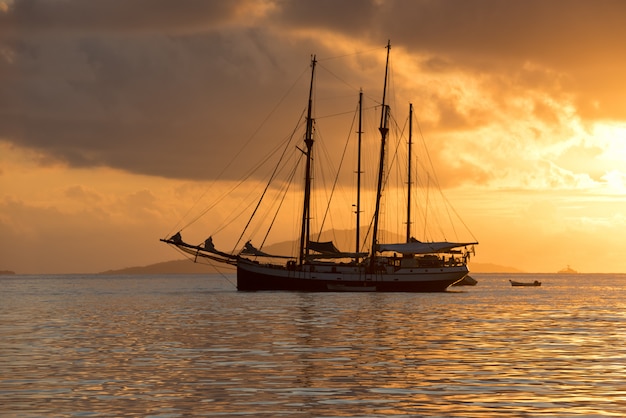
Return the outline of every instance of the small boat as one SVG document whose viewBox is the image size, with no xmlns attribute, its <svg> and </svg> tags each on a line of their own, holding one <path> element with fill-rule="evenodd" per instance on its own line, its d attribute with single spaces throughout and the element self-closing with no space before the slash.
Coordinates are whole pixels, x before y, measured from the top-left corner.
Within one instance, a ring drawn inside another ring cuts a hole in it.
<svg viewBox="0 0 626 418">
<path fill-rule="evenodd" d="M 536 287 L 541 286 L 541 282 L 540 282 L 536 280 L 532 282 L 521 282 L 510 280 L 509 281 L 513 287 Z"/>
<path fill-rule="evenodd" d="M 383 93 L 383 99 L 380 105 L 380 152 L 377 175 L 375 200 L 365 241 L 359 236 L 361 230 L 360 215 L 364 210 L 360 207 L 361 175 L 361 121 L 363 92 L 359 93 L 357 190 L 355 207 L 348 209 L 356 214 L 354 251 L 340 251 L 333 242 L 320 241 L 313 236 L 318 233 L 311 224 L 314 219 L 325 219 L 327 215 L 314 216 L 312 200 L 314 188 L 311 182 L 314 178 L 312 151 L 315 131 L 312 104 L 316 57 L 312 56 L 311 73 L 305 123 L 299 124 L 306 127 L 303 146 L 287 146 L 299 157 L 287 161 L 304 161 L 304 179 L 301 212 L 295 229 L 299 229 L 297 253 L 279 255 L 266 253 L 262 247 L 256 248 L 248 240 L 241 251 L 225 252 L 216 249 L 211 236 L 202 244 L 191 244 L 183 241 L 180 232 L 161 240 L 188 254 L 195 261 L 201 258 L 236 267 L 237 289 L 241 291 L 258 291 L 267 290 L 331 292 L 442 292 L 468 275 L 467 263 L 477 241 L 473 239 L 458 241 L 419 241 L 411 235 L 410 226 L 415 223 L 411 218 L 411 167 L 411 122 L 409 126 L 407 184 L 407 199 L 406 238 L 402 241 L 394 240 L 384 241 L 379 227 L 383 192 L 389 178 L 384 169 L 389 167 L 385 155 L 387 137 L 391 115 L 386 99 L 390 44 L 388 44 Z M 235 246 L 239 246 L 244 236 L 252 233 L 249 227 L 263 199 L 265 191 L 259 199 Z M 285 169 L 282 159 L 272 175 L 272 181 L 277 173 L 296 173 L 295 169 Z M 276 215 L 264 218 L 270 221 L 263 243 L 276 219 Z M 286 181 L 272 190 L 287 192 Z M 284 198 L 279 196 L 274 204 L 279 210 Z M 412 121 L 412 104 L 409 109 L 409 120 Z"/>
</svg>

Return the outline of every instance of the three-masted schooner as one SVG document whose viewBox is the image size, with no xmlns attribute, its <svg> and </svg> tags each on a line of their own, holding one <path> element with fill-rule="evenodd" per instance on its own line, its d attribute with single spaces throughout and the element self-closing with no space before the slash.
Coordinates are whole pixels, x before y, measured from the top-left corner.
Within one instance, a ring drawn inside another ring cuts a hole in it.
<svg viewBox="0 0 626 418">
<path fill-rule="evenodd" d="M 180 232 L 161 240 L 197 258 L 201 257 L 211 260 L 236 266 L 237 278 L 237 289 L 241 291 L 261 291 L 268 290 L 324 292 L 328 291 L 373 292 L 444 292 L 449 286 L 462 279 L 468 274 L 467 261 L 476 242 L 422 242 L 410 237 L 410 220 L 407 219 L 406 243 L 379 243 L 379 220 L 383 190 L 385 153 L 388 128 L 389 108 L 386 101 L 390 46 L 388 42 L 382 104 L 379 130 L 381 139 L 375 208 L 373 216 L 371 246 L 369 252 L 359 252 L 360 178 L 361 168 L 359 159 L 356 213 L 357 217 L 356 239 L 357 247 L 355 252 L 348 253 L 339 251 L 332 242 L 319 242 L 311 240 L 311 192 L 314 120 L 312 114 L 313 81 L 317 62 L 314 55 L 311 62 L 311 81 L 309 91 L 303 152 L 306 162 L 298 254 L 293 257 L 272 256 L 255 248 L 248 242 L 239 253 L 227 253 L 216 249 L 211 237 L 199 246 L 183 242 Z"/>
</svg>

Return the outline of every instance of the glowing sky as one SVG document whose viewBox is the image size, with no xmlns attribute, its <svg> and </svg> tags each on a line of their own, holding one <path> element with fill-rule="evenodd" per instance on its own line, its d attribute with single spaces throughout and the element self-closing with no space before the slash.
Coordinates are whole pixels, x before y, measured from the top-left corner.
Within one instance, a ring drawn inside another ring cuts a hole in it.
<svg viewBox="0 0 626 418">
<path fill-rule="evenodd" d="M 211 181 L 233 154 L 253 133 L 283 94 L 308 65 L 310 55 L 345 58 L 329 65 L 343 77 L 359 69 L 354 85 L 378 97 L 385 43 L 391 38 L 396 89 L 400 106 L 413 102 L 447 196 L 480 243 L 475 261 L 512 266 L 527 271 L 555 271 L 569 265 L 584 272 L 626 272 L 626 53 L 626 2 L 616 1 L 384 0 L 241 1 L 89 0 L 0 0 L 0 268 L 25 273 L 93 272 L 170 260 L 179 256 L 159 241 L 209 186 L 220 188 Z"/>
</svg>

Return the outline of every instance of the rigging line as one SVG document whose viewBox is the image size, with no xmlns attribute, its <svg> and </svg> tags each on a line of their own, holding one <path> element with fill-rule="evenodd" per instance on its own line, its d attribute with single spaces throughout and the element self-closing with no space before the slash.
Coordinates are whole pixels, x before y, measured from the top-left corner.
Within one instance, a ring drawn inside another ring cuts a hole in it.
<svg viewBox="0 0 626 418">
<path fill-rule="evenodd" d="M 345 80 L 323 65 L 320 65 L 318 61 L 318 67 L 319 67 L 324 70 L 329 74 L 345 85 L 349 88 L 354 91 L 360 91 L 361 89 L 360 87 L 358 88 Z M 364 93 L 364 96 L 376 103 L 380 103 L 373 97 L 368 95 L 368 94 Z"/>
<path fill-rule="evenodd" d="M 443 193 L 431 158 L 425 140 L 419 121 L 420 120 L 416 118 L 419 133 L 423 143 L 433 175 L 434 175 L 436 184 L 440 194 L 446 204 L 446 210 L 453 229 L 456 236 L 457 233 L 448 210 L 451 209 L 458 219 L 476 242 L 477 240 L 470 229 L 465 223 L 452 204 Z"/>
<path fill-rule="evenodd" d="M 294 152 L 290 154 L 289 158 L 281 168 L 274 182 L 274 184 L 278 183 L 277 187 L 273 187 L 268 190 L 269 193 L 266 200 L 271 197 L 271 200 L 269 204 L 264 204 L 258 210 L 264 210 L 264 212 L 258 212 L 255 217 L 255 219 L 261 219 L 257 222 L 252 221 L 251 226 L 247 232 L 247 239 L 250 240 L 257 235 L 259 231 L 267 227 L 265 223 L 272 213 L 276 213 L 276 211 L 280 209 L 279 203 L 280 197 L 284 192 L 285 187 L 288 187 L 288 182 L 290 181 L 291 171 L 295 168 L 297 168 L 299 153 Z M 295 166 L 291 163 L 295 155 Z M 288 172 L 285 178 L 284 174 L 285 170 Z"/>
<path fill-rule="evenodd" d="M 370 217 L 369 222 L 366 226 L 367 226 L 362 242 L 361 249 L 365 251 L 372 248 L 372 244 L 374 223 L 374 217 L 373 213 Z M 372 119 L 366 118 L 368 125 L 365 130 L 368 131 L 374 131 L 378 129 L 375 125 L 378 122 L 374 122 Z M 380 104 L 369 108 L 371 110 L 380 108 Z M 373 253 L 369 253 L 370 258 L 375 256 L 375 252 Z M 370 175 L 373 176 L 376 174 L 370 170 Z M 374 181 L 373 178 L 370 178 L 371 181 Z"/>
<path fill-rule="evenodd" d="M 290 186 L 293 176 L 292 172 L 297 169 L 303 153 L 297 152 L 293 152 L 282 166 L 277 175 L 281 175 L 286 171 L 288 171 L 286 177 L 279 177 L 283 179 L 276 188 L 274 193 L 270 195 L 274 197 L 268 205 L 263 205 L 266 207 L 265 214 L 258 213 L 255 217 L 263 219 L 261 221 L 256 223 L 255 227 L 248 231 L 247 238 L 250 239 L 256 235 L 261 229 L 267 227 L 264 223 L 273 211 L 276 217 L 280 208 L 280 198 L 282 194 L 286 193 L 285 188 Z M 295 155 L 295 164 L 291 163 Z M 277 177 L 275 182 L 279 180 Z M 265 232 L 268 233 L 267 229 Z"/>
<path fill-rule="evenodd" d="M 419 121 L 416 116 L 416 121 L 419 133 L 419 135 L 422 140 L 423 145 L 430 165 L 430 168 L 435 180 L 435 184 L 436 184 L 438 188 L 440 188 L 439 183 L 435 169 L 427 146 Z"/>
<path fill-rule="evenodd" d="M 267 208 L 265 211 L 266 215 L 257 214 L 256 217 L 259 218 L 266 219 L 274 209 L 284 188 L 286 187 L 287 182 L 291 181 L 291 171 L 297 168 L 299 163 L 299 158 L 302 154 L 297 147 L 294 147 L 293 152 L 288 155 L 284 160 L 285 162 L 279 165 L 277 173 L 273 180 L 270 181 L 279 183 L 275 189 L 275 193 L 272 194 L 273 198 L 269 205 L 263 205 Z M 263 228 L 263 221 L 257 222 L 256 227 L 247 233 L 249 238 L 257 234 L 259 230 Z M 292 160 L 296 160 L 294 165 Z M 284 172 L 288 172 L 285 177 Z M 278 181 L 282 179 L 283 181 Z"/>
<path fill-rule="evenodd" d="M 397 130 L 399 129 L 399 125 L 398 125 L 396 120 L 390 112 L 390 118 L 397 131 L 398 133 L 399 131 L 398 139 L 395 144 L 396 146 L 393 155 L 393 157 L 389 163 L 389 171 L 388 176 L 391 172 L 391 167 L 397 164 L 399 167 L 399 163 L 395 162 L 398 160 L 398 153 L 403 136 L 404 132 L 404 127 L 403 130 Z"/>
<path fill-rule="evenodd" d="M 326 58 L 318 59 L 318 66 L 326 71 L 338 80 L 343 83 L 347 86 L 354 90 L 358 90 L 353 86 L 344 80 L 322 64 L 320 62 L 330 61 L 342 58 L 361 55 L 369 53 L 376 51 L 377 53 L 380 49 L 380 47 L 376 47 L 363 51 L 357 51 L 353 53 L 348 54 L 344 54 Z M 372 97 L 366 94 L 363 94 L 367 97 L 375 102 L 379 103 Z M 387 47 L 385 45 L 385 50 Z"/>
<path fill-rule="evenodd" d="M 343 151 L 338 168 L 337 167 L 334 183 L 330 195 L 328 199 L 328 203 L 319 229 L 318 240 L 321 235 L 327 217 L 330 209 L 330 205 L 338 182 L 339 174 L 344 161 L 348 146 L 350 142 L 350 138 L 351 134 L 348 135 Z M 354 129 L 355 123 L 357 117 L 357 113 L 355 111 L 352 121 L 349 132 L 351 133 Z"/>
<path fill-rule="evenodd" d="M 405 137 L 405 133 L 409 122 L 408 117 L 404 120 L 404 124 L 401 129 L 394 117 L 392 120 L 398 133 L 396 145 L 396 149 L 394 153 L 394 164 L 396 168 L 396 193 L 401 196 L 395 200 L 404 202 L 402 206 L 396 204 L 396 215 L 399 220 L 402 217 L 408 218 L 402 213 L 407 207 L 409 202 L 406 194 L 402 192 L 404 183 L 407 187 L 406 192 L 411 194 L 411 185 L 408 181 L 404 181 L 408 165 L 407 160 L 401 160 L 399 151 L 402 144 L 409 142 L 409 138 Z M 409 157 L 408 152 L 407 153 L 407 157 Z M 404 222 L 405 225 L 408 222 Z"/>
<path fill-rule="evenodd" d="M 281 148 L 276 147 L 268 153 L 268 155 L 253 167 L 242 177 L 238 183 L 229 190 L 224 192 L 210 205 L 189 222 L 185 226 L 185 227 L 189 226 L 206 214 L 210 210 L 217 206 L 227 196 L 241 186 L 259 169 L 265 164 L 276 151 Z M 241 215 L 241 211 L 238 215 L 233 213 L 233 218 L 228 222 L 223 223 L 221 227 L 214 231 L 214 234 L 222 230 L 236 220 Z M 244 207 L 247 208 L 253 204 L 253 201 L 248 204 Z M 252 190 L 248 195 L 253 194 Z"/>
<path fill-rule="evenodd" d="M 242 177 L 238 183 L 229 190 L 223 193 L 211 204 L 185 225 L 185 228 L 189 226 L 205 215 L 209 211 L 219 204 L 223 199 L 241 186 L 259 169 L 281 148 L 279 143 L 260 161 L 254 166 Z M 290 144 L 294 137 L 296 132 L 302 124 L 298 123 L 290 135 L 286 140 L 286 147 Z M 223 228 L 218 229 L 222 230 Z"/>
<path fill-rule="evenodd" d="M 198 216 L 198 218 L 205 214 L 219 203 L 223 199 L 239 187 L 259 168 L 277 151 L 280 149 L 277 145 L 274 150 L 271 151 L 265 159 L 247 173 L 245 177 L 229 191 L 225 192 L 215 203 L 207 208 L 203 213 Z M 234 222 L 238 218 L 250 207 L 254 204 L 254 200 L 251 200 L 244 208 L 237 213 L 231 213 L 231 220 L 223 222 L 222 225 L 213 232 L 214 234 L 218 233 Z M 285 146 L 288 147 L 295 136 L 295 134 L 300 125 L 297 125 L 290 137 L 289 136 Z M 249 196 L 255 191 L 252 191 L 247 195 Z M 280 167 L 280 162 L 276 164 Z"/>
<path fill-rule="evenodd" d="M 197 264 L 207 265 L 212 267 L 219 275 L 235 288 L 237 288 L 236 284 L 231 281 L 224 273 L 224 272 L 217 268 L 214 264 L 207 260 L 207 263 L 199 262 L 196 257 L 192 257 L 190 253 L 183 251 L 181 251 L 178 247 L 174 247 L 175 250 L 189 260 Z"/>
<path fill-rule="evenodd" d="M 319 226 L 319 230 L 317 234 L 317 240 L 319 241 L 322 234 L 328 213 L 335 189 L 341 168 L 346 151 L 347 143 L 344 147 L 343 153 L 339 162 L 339 166 L 335 172 L 335 180 L 329 196 L 327 197 L 326 202 L 326 208 L 323 216 Z M 328 150 L 322 146 L 324 153 L 329 162 L 329 165 L 333 165 L 328 154 Z M 354 116 L 352 119 L 352 123 L 350 126 L 350 131 L 351 133 L 354 126 Z M 325 179 L 323 176 L 324 173 L 322 171 L 322 176 L 325 181 Z M 324 186 L 326 183 L 324 180 Z"/>
<path fill-rule="evenodd" d="M 298 160 L 294 166 L 287 180 L 287 183 L 281 199 L 277 209 L 266 233 L 260 245 L 259 249 L 262 249 L 272 229 L 287 195 L 289 188 L 293 183 L 294 178 L 301 161 L 305 154 L 300 153 Z"/>
<path fill-rule="evenodd" d="M 279 150 L 281 149 L 281 143 L 278 143 L 275 147 L 268 152 L 268 154 L 255 165 L 246 173 L 245 173 L 237 184 L 229 190 L 225 192 L 215 200 L 213 204 L 208 206 L 206 209 L 201 212 L 194 218 L 185 225 L 185 227 L 189 226 L 205 215 L 207 212 L 217 205 L 227 196 L 242 185 L 248 179 L 267 162 L 268 162 L 273 155 Z M 292 132 L 291 135 L 286 138 L 286 143 L 288 144 L 292 141 L 294 136 L 300 125 L 300 123 L 296 125 L 296 126 Z"/>
<path fill-rule="evenodd" d="M 262 164 L 260 164 L 252 170 L 234 186 L 230 190 L 223 193 L 214 203 L 210 205 L 185 226 L 190 225 L 199 219 L 203 216 L 209 211 L 215 207 L 227 196 L 231 193 L 236 190 L 243 185 Z M 233 223 L 243 212 L 236 213 L 231 213 L 232 217 L 230 221 L 222 223 L 222 225 L 216 229 L 213 233 L 217 233 L 224 229 L 229 225 Z M 254 201 L 252 201 L 244 207 L 244 210 L 248 208 L 253 205 Z M 248 193 L 248 197 L 255 191 L 253 190 Z"/>
<path fill-rule="evenodd" d="M 250 203 L 246 204 L 244 208 L 238 214 L 234 215 L 230 221 L 226 221 L 222 223 L 222 225 L 215 230 L 214 230 L 213 234 L 216 234 L 220 232 L 230 225 L 241 216 L 243 212 L 249 208 L 254 204 L 254 201 L 250 201 Z M 234 248 L 233 251 L 234 253 Z"/>
<path fill-rule="evenodd" d="M 351 114 L 353 113 L 352 109 L 351 111 L 338 112 L 333 114 L 329 114 L 324 116 L 320 116 L 316 117 L 316 120 L 335 117 L 344 115 Z"/>
<path fill-rule="evenodd" d="M 350 114 L 354 114 L 354 110 L 349 111 L 339 112 L 322 116 L 317 116 L 315 119 L 317 120 L 335 117 Z M 380 106 L 376 105 L 375 105 L 365 108 L 364 106 L 363 111 L 363 112 L 367 112 L 369 110 L 376 109 Z"/>
<path fill-rule="evenodd" d="M 426 239 L 427 235 L 427 226 L 428 210 L 429 194 L 430 186 L 429 188 L 430 183 L 430 179 L 431 177 L 429 173 L 427 173 L 426 197 L 426 202 L 424 206 L 425 207 L 424 218 L 424 235 L 423 235 Z"/>
<path fill-rule="evenodd" d="M 328 212 L 332 198 L 332 190 L 329 196 L 326 182 L 325 170 L 320 170 L 321 182 L 318 182 L 319 185 L 321 183 L 323 189 L 326 193 L 326 203 L 327 201 L 325 212 L 322 218 L 321 226 L 319 227 L 319 231 L 317 234 L 317 241 L 321 240 L 321 234 L 323 230 L 323 225 L 329 212 Z M 320 147 L 323 151 L 323 155 L 330 168 L 329 172 L 336 172 L 333 167 L 328 150 L 324 147 Z M 318 203 L 317 199 L 314 203 Z M 334 237 L 334 229 L 332 232 Z M 331 229 L 335 226 L 331 226 Z M 331 223 L 332 225 L 332 218 Z"/>
<path fill-rule="evenodd" d="M 387 187 L 390 178 L 391 172 L 392 167 L 397 164 L 396 159 L 398 155 L 398 151 L 400 146 L 401 139 L 404 132 L 399 130 L 399 126 L 396 119 L 390 111 L 389 114 L 389 118 L 393 124 L 391 125 L 396 128 L 396 132 L 401 132 L 396 143 L 396 146 L 393 154 L 391 160 L 388 161 L 387 165 L 387 169 L 384 174 L 385 174 L 383 184 L 383 191 Z"/>
<path fill-rule="evenodd" d="M 241 241 L 249 226 L 264 198 L 266 193 L 275 177 L 279 169 L 288 148 L 291 142 L 291 139 L 285 146 L 277 164 L 274 169 L 269 179 L 259 200 L 253 212 L 245 226 L 240 236 L 235 245 L 236 248 Z"/>
<path fill-rule="evenodd" d="M 218 274 L 232 286 L 233 286 L 233 288 L 237 289 L 237 285 L 231 281 L 231 280 L 224 272 L 217 268 L 217 266 L 210 261 L 205 262 L 207 263 L 200 263 L 202 264 L 211 266 L 215 271 Z"/>
<path fill-rule="evenodd" d="M 389 111 L 389 119 L 392 123 L 392 128 L 396 128 L 394 132 L 400 132 L 400 134 L 396 135 L 395 148 L 393 153 L 389 153 L 389 158 L 387 166 L 385 173 L 383 185 L 383 190 L 389 191 L 387 188 L 390 183 L 392 179 L 392 171 L 395 167 L 396 173 L 396 183 L 399 179 L 397 174 L 400 170 L 400 165 L 398 155 L 402 137 L 402 131 L 399 130 L 399 126 L 394 116 Z M 398 216 L 398 212 L 400 209 L 398 205 L 395 205 L 396 212 L 396 216 Z M 391 135 L 390 136 L 390 140 L 388 142 L 388 146 L 391 147 L 391 138 L 395 136 Z M 396 188 L 396 194 L 398 191 Z"/>
<path fill-rule="evenodd" d="M 454 234 L 455 238 L 459 239 L 459 235 L 456 229 L 455 223 L 452 218 L 450 211 L 451 210 L 453 211 L 457 218 L 463 225 L 473 238 L 475 240 L 476 240 L 471 231 L 464 222 L 463 220 L 454 208 L 451 202 L 447 199 L 440 186 L 438 184 L 438 190 L 440 195 L 444 202 L 444 206 L 446 210 L 446 213 Z"/>
<path fill-rule="evenodd" d="M 476 237 L 475 237 L 470 229 L 465 223 L 454 207 L 448 200 L 445 196 L 446 195 L 442 195 L 443 198 L 450 207 L 450 208 L 454 213 L 472 237 L 473 240 L 474 238 L 474 241 L 478 241 Z"/>
<path fill-rule="evenodd" d="M 204 197 L 212 186 L 220 180 L 228 168 L 236 161 L 238 157 L 267 122 L 293 90 L 298 82 L 308 70 L 308 65 L 296 79 L 285 93 L 257 128 L 250 136 L 224 168 L 219 172 L 216 178 L 214 178 L 210 185 L 200 196 L 189 209 L 181 218 L 172 230 L 170 230 L 169 235 L 175 230 L 177 229 L 176 226 L 182 224 L 182 221 Z M 189 222 L 180 229 L 181 231 L 197 221 L 200 217 L 195 217 L 193 221 Z"/>
<path fill-rule="evenodd" d="M 357 114 L 354 110 L 351 112 L 353 116 L 349 131 L 337 169 L 335 169 L 331 155 L 325 145 L 324 141 L 320 141 L 320 148 L 323 152 L 319 154 L 324 156 L 330 168 L 329 173 L 334 173 L 334 180 L 329 194 L 326 185 L 325 171 L 320 171 L 322 182 L 326 195 L 326 206 L 320 223 L 318 224 L 317 239 L 319 241 L 324 230 L 327 219 L 330 219 L 332 233 L 334 242 L 338 242 L 337 241 L 334 225 L 332 221 L 332 216 L 331 207 L 337 187 L 341 187 L 339 184 L 339 176 L 340 176 L 350 140 L 351 133 L 354 128 Z M 349 112 L 345 112 L 341 114 L 346 114 Z"/>
</svg>

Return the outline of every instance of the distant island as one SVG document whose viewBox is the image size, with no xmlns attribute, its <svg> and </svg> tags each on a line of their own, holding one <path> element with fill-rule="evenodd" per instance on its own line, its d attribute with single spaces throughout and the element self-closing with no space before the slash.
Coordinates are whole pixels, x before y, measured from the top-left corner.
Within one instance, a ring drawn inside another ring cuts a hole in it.
<svg viewBox="0 0 626 418">
<path fill-rule="evenodd" d="M 12 275 L 17 274 L 13 271 L 9 270 L 0 270 L 0 275 Z"/>
<path fill-rule="evenodd" d="M 199 263 L 195 263 L 187 259 L 180 259 L 143 266 L 130 267 L 121 269 L 104 271 L 98 274 L 112 275 L 153 274 L 202 274 L 225 273 L 233 273 L 234 269 L 225 270 L 223 266 L 215 266 Z M 511 267 L 488 263 L 479 263 L 469 262 L 469 269 L 471 273 L 524 273 L 524 271 Z"/>
<path fill-rule="evenodd" d="M 98 274 L 111 275 L 131 275 L 135 274 L 139 275 L 144 274 L 210 274 L 224 272 L 228 273 L 235 270 L 226 270 L 221 265 L 219 271 L 217 268 L 207 264 L 201 263 L 195 263 L 187 259 L 180 259 L 143 266 L 130 267 L 114 270 L 110 270 L 104 271 Z"/>
</svg>

